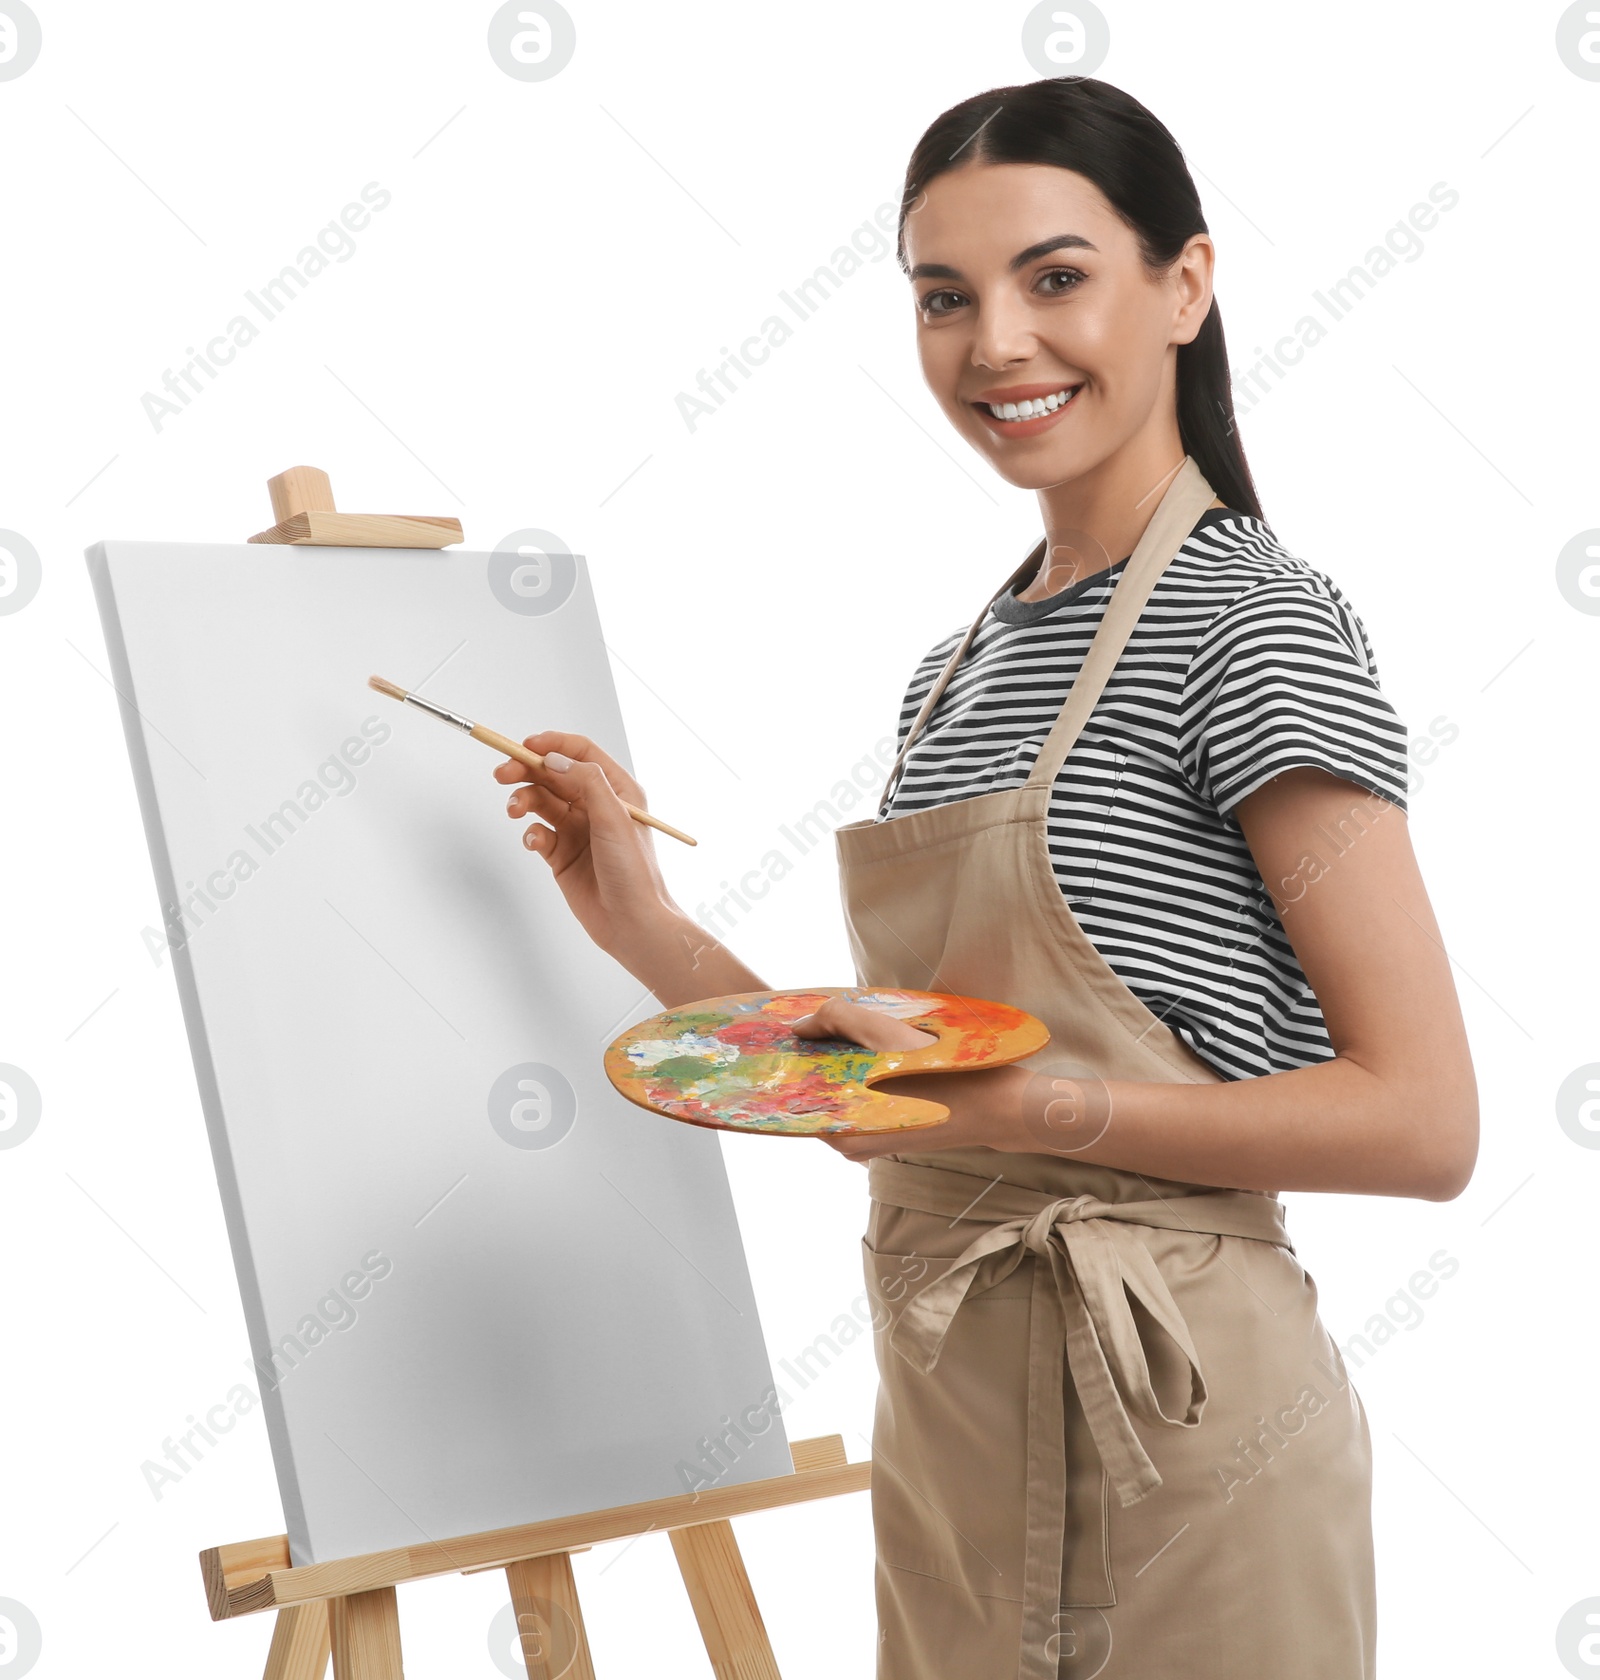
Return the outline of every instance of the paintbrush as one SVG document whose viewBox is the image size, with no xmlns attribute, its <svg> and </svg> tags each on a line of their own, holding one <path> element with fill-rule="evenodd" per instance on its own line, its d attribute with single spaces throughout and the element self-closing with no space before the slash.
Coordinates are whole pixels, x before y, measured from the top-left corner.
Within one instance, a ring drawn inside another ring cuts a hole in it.
<svg viewBox="0 0 1600 1680">
<path fill-rule="evenodd" d="M 544 768 L 544 758 L 516 741 L 484 725 L 477 723 L 381 677 L 374 675 L 367 678 L 369 687 L 398 701 L 414 706 L 534 770 Z M 697 845 L 697 840 L 623 800 L 624 807 L 634 820 L 658 830 L 691 846 Z"/>
</svg>

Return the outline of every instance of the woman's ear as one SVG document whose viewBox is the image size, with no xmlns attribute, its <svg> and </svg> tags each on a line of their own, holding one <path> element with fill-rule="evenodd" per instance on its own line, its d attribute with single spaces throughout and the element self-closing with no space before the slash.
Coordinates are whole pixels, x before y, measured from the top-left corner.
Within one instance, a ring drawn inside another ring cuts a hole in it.
<svg viewBox="0 0 1600 1680">
<path fill-rule="evenodd" d="M 1215 248 L 1209 236 L 1203 233 L 1191 236 L 1175 264 L 1172 277 L 1176 308 L 1170 342 L 1176 344 L 1191 343 L 1198 334 L 1210 310 L 1212 301 Z"/>
</svg>

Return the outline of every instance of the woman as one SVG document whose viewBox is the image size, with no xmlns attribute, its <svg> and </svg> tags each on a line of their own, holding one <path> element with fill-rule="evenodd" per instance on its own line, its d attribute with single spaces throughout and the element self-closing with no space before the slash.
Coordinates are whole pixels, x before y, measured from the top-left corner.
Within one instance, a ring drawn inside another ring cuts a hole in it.
<svg viewBox="0 0 1600 1680">
<path fill-rule="evenodd" d="M 1476 1156 L 1476 1087 L 1451 973 L 1408 840 L 1404 729 L 1382 692 L 1362 624 L 1332 581 L 1283 549 L 1264 520 L 1235 429 L 1210 238 L 1177 143 L 1142 105 L 1103 82 L 1064 78 L 990 91 L 945 112 L 921 139 L 908 170 L 900 232 L 925 378 L 955 429 L 1011 484 L 1036 490 L 1046 535 L 971 623 L 933 648 L 914 676 L 900 718 L 901 751 L 876 817 L 838 830 L 843 896 L 859 985 L 922 988 L 1010 1001 L 1043 1019 L 1052 1043 L 1024 1064 L 973 1073 L 907 1077 L 899 1088 L 947 1105 L 949 1120 L 910 1136 L 824 1140 L 867 1169 L 872 1211 L 864 1245 L 881 1368 L 872 1495 L 878 1554 L 879 1680 L 1126 1676 L 1130 1680 L 1364 1680 L 1376 1671 L 1368 1421 L 1290 1242 L 1276 1192 L 1289 1189 L 1452 1199 L 1467 1185 Z M 649 832 L 622 811 L 645 792 L 589 739 L 549 732 L 528 738 L 547 770 L 497 767 L 516 815 L 590 934 L 668 1006 L 767 984 L 677 908 L 656 866 Z M 927 1040 L 870 1003 L 822 1007 L 800 1030 L 886 1049 Z"/>
</svg>

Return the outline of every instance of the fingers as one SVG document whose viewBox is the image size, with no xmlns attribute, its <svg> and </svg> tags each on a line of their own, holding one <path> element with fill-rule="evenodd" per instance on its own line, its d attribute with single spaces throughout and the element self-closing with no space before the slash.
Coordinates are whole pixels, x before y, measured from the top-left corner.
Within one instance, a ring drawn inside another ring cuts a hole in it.
<svg viewBox="0 0 1600 1680">
<path fill-rule="evenodd" d="M 639 846 L 641 833 L 598 762 L 571 760 L 566 769 L 545 768 L 535 772 L 519 766 L 522 774 L 538 778 L 516 787 L 507 798 L 507 814 L 516 821 L 531 816 L 542 819 L 525 830 L 522 837 L 525 848 L 539 853 L 559 872 L 574 858 L 599 848 L 613 858 L 619 845 L 632 857 Z"/>
<path fill-rule="evenodd" d="M 900 1019 L 844 998 L 828 997 L 813 1013 L 794 1022 L 791 1029 L 801 1038 L 838 1038 L 878 1051 L 916 1049 L 935 1042 L 937 1036 Z"/>
<path fill-rule="evenodd" d="M 547 761 L 537 770 L 509 758 L 496 765 L 493 777 L 502 784 L 519 784 L 506 807 L 512 817 L 536 815 L 556 829 L 570 847 L 581 851 L 592 837 L 606 836 L 609 844 L 638 847 L 640 841 L 624 802 L 645 808 L 645 792 L 631 775 L 587 737 L 573 732 L 550 730 L 526 737 L 523 744 Z M 545 844 L 535 836 L 525 836 L 525 844 L 536 851 Z"/>
<path fill-rule="evenodd" d="M 550 860 L 559 841 L 559 837 L 554 829 L 542 823 L 537 822 L 530 825 L 521 838 L 525 848 L 541 855 Z"/>
<path fill-rule="evenodd" d="M 566 817 L 580 813 L 590 826 L 591 837 L 605 836 L 613 843 L 625 836 L 628 845 L 638 844 L 635 822 L 625 807 L 624 799 L 599 761 L 571 759 L 566 769 L 555 768 L 547 758 L 545 768 L 539 774 L 551 794 L 567 803 Z M 642 805 L 643 795 L 631 778 L 626 780 L 635 793 L 629 796 L 630 802 Z"/>
<path fill-rule="evenodd" d="M 587 845 L 588 825 L 586 815 L 547 787 L 531 784 L 515 788 L 507 800 L 507 814 L 514 820 L 522 820 L 531 815 L 538 819 L 523 832 L 522 841 L 527 849 L 538 853 L 557 868 Z"/>
<path fill-rule="evenodd" d="M 542 756 L 559 752 L 575 762 L 596 765 L 621 799 L 642 807 L 645 803 L 643 790 L 634 778 L 612 757 L 586 736 L 571 732 L 549 730 L 525 737 L 522 744 Z M 507 759 L 498 764 L 494 773 L 496 780 L 507 783 L 543 780 L 543 772 L 535 771 L 515 760 Z"/>
<path fill-rule="evenodd" d="M 507 801 L 507 813 L 513 818 L 521 818 L 531 815 L 539 816 L 554 824 L 567 815 L 570 809 L 570 802 L 557 795 L 551 788 L 536 784 L 525 784 L 513 790 Z"/>
<path fill-rule="evenodd" d="M 831 997 L 826 999 L 810 1014 L 796 1019 L 790 1027 L 797 1037 L 808 1039 L 836 1038 L 858 1044 L 865 1048 L 878 1048 L 857 1034 L 871 1031 L 870 1024 L 859 1021 L 860 1006 L 853 1006 L 840 999 Z"/>
</svg>

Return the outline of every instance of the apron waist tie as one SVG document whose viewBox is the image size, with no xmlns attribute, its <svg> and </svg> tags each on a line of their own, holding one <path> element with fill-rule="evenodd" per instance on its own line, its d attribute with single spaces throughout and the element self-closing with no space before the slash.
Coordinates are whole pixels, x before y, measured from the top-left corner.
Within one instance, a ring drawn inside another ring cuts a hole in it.
<svg viewBox="0 0 1600 1680">
<path fill-rule="evenodd" d="M 1086 1194 L 1065 1197 L 957 1171 L 876 1157 L 868 1162 L 868 1191 L 873 1200 L 926 1213 L 989 1223 L 937 1279 L 909 1298 L 889 1343 L 920 1372 L 933 1370 L 951 1320 L 964 1299 L 999 1284 L 1027 1255 L 1035 1255 L 1030 1306 L 1026 1517 L 1020 1680 L 1054 1680 L 1058 1666 L 1067 1476 L 1062 1348 L 1103 1471 L 1095 1533 L 1107 1534 L 1107 1487 L 1114 1488 L 1123 1507 L 1140 1501 L 1163 1481 L 1134 1430 L 1132 1418 L 1155 1427 L 1193 1427 L 1199 1423 L 1206 1398 L 1205 1380 L 1186 1322 L 1136 1225 L 1245 1237 L 1293 1249 L 1277 1197 L 1249 1191 L 1219 1190 L 1139 1202 L 1106 1202 Z M 1130 1294 L 1183 1358 L 1188 1393 L 1163 1397 L 1157 1392 Z M 1074 1577 L 1084 1585 L 1073 1602 L 1115 1604 L 1107 1552 L 1096 1558 L 1074 1556 Z"/>
</svg>

